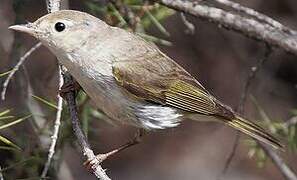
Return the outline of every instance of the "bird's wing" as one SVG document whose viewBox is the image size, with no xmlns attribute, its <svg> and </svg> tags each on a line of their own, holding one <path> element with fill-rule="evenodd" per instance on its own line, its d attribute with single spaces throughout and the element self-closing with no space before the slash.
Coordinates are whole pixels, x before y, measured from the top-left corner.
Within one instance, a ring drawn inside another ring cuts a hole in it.
<svg viewBox="0 0 297 180">
<path fill-rule="evenodd" d="M 216 102 L 215 98 L 209 94 L 201 84 L 181 67 L 171 59 L 159 51 L 152 51 L 142 55 L 134 59 L 130 59 L 125 61 L 121 61 L 113 63 L 113 73 L 118 84 L 137 97 L 150 101 L 174 107 L 185 111 L 211 115 L 222 113 L 222 108 Z"/>
<path fill-rule="evenodd" d="M 229 108 L 221 103 L 212 96 L 201 86 L 199 82 L 188 73 L 181 67 L 168 57 L 159 51 L 153 51 L 143 55 L 135 60 L 131 59 L 126 61 L 122 61 L 114 63 L 113 68 L 113 73 L 115 78 L 119 85 L 126 89 L 130 93 L 142 99 L 174 107 L 187 112 L 194 113 L 198 113 L 220 117 L 219 120 L 236 129 L 261 141 L 271 145 L 277 148 L 282 147 L 281 143 L 262 128 L 255 124 L 244 119 L 237 115 Z"/>
</svg>

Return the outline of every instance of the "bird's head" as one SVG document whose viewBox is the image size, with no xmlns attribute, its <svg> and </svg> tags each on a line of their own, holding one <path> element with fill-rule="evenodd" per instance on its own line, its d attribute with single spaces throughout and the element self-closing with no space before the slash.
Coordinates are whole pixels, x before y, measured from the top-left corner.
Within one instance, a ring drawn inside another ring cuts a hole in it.
<svg viewBox="0 0 297 180">
<path fill-rule="evenodd" d="M 40 40 L 43 44 L 49 48 L 54 51 L 70 51 L 76 48 L 80 48 L 85 41 L 91 40 L 92 34 L 101 32 L 104 34 L 105 30 L 108 26 L 106 23 L 100 20 L 93 16 L 83 12 L 71 10 L 63 10 L 55 12 L 45 15 L 34 22 L 22 25 L 15 25 L 8 27 L 10 29 L 26 33 L 35 37 Z"/>
</svg>

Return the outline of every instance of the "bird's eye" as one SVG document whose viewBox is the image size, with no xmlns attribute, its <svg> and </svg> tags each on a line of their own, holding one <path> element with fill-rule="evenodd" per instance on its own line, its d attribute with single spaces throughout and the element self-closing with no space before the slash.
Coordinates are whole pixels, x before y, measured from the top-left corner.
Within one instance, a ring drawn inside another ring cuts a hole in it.
<svg viewBox="0 0 297 180">
<path fill-rule="evenodd" d="M 61 22 L 57 22 L 55 25 L 55 30 L 59 32 L 61 32 L 66 28 L 65 24 Z"/>
</svg>

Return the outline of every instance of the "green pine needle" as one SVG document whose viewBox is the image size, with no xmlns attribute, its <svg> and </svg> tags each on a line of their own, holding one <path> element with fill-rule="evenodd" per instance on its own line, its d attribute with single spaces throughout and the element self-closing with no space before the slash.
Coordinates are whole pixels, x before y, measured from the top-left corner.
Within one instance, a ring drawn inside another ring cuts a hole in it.
<svg viewBox="0 0 297 180">
<path fill-rule="evenodd" d="M 136 33 L 136 34 L 149 41 L 150 41 L 163 45 L 167 46 L 171 46 L 172 44 L 171 42 L 158 38 L 157 37 L 146 34 L 140 33 Z"/>
<path fill-rule="evenodd" d="M 9 123 L 5 124 L 1 126 L 0 125 L 0 130 L 6 128 L 7 128 L 14 125 L 19 123 L 27 119 L 33 115 L 28 115 L 22 118 L 20 118 Z"/>
<path fill-rule="evenodd" d="M 16 117 L 14 116 L 3 116 L 1 117 L 0 115 L 0 120 L 10 119 Z"/>
<path fill-rule="evenodd" d="M 168 37 L 170 36 L 170 34 L 158 20 L 152 15 L 150 11 L 146 10 L 145 11 L 145 12 L 148 17 L 151 21 L 158 29 L 161 33 Z"/>
<path fill-rule="evenodd" d="M 0 74 L 0 78 L 5 76 L 12 72 L 12 70 L 5 72 Z"/>
<path fill-rule="evenodd" d="M 57 109 L 59 108 L 56 106 L 56 105 L 45 99 L 35 95 L 31 95 L 32 97 L 39 101 L 52 108 Z"/>
<path fill-rule="evenodd" d="M 265 123 L 265 126 L 266 124 L 272 134 L 275 134 L 277 130 L 276 129 L 273 125 L 272 121 L 262 107 L 260 106 L 255 97 L 251 96 L 251 99 L 253 102 L 261 117 L 261 119 L 263 119 Z"/>
<path fill-rule="evenodd" d="M 20 150 L 13 147 L 5 146 L 4 146 L 0 146 L 0 150 L 4 150 L 11 151 Z"/>
<path fill-rule="evenodd" d="M 5 115 L 9 113 L 10 112 L 12 111 L 9 109 L 7 110 L 6 110 L 2 112 L 0 112 L 0 117 Z"/>
<path fill-rule="evenodd" d="M 15 148 L 15 149 L 20 150 L 21 150 L 21 148 L 6 138 L 0 135 L 0 141 L 4 142 L 3 143 Z"/>
</svg>

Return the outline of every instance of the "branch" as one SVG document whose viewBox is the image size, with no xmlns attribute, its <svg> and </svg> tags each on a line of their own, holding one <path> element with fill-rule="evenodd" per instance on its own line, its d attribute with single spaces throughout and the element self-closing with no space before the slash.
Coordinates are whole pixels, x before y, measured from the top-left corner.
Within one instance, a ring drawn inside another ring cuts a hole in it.
<svg viewBox="0 0 297 180">
<path fill-rule="evenodd" d="M 259 18 L 245 17 L 245 16 L 229 12 L 215 7 L 211 7 L 206 5 L 202 5 L 196 2 L 179 0 L 154 0 L 170 8 L 174 9 L 178 11 L 187 13 L 192 15 L 209 21 L 224 27 L 241 33 L 247 36 L 263 41 L 272 46 L 280 47 L 281 48 L 296 55 L 297 55 L 297 32 L 288 28 L 284 26 L 280 29 L 280 27 L 275 25 L 279 22 L 273 21 L 277 23 L 268 22 L 270 23 L 260 21 L 259 19 L 268 19 L 263 17 L 260 13 L 256 14 Z"/>
<path fill-rule="evenodd" d="M 187 34 L 194 35 L 195 33 L 195 26 L 189 21 L 187 19 L 184 13 L 182 11 L 180 14 L 182 20 L 184 24 L 187 28 L 187 30 L 185 31 Z"/>
<path fill-rule="evenodd" d="M 63 106 L 63 100 L 61 96 L 60 95 L 56 95 L 58 96 L 58 101 L 57 108 L 56 117 L 54 125 L 53 135 L 51 137 L 52 140 L 51 143 L 49 150 L 47 162 L 46 162 L 43 170 L 41 175 L 41 179 L 44 179 L 46 176 L 50 166 L 51 162 L 52 159 L 55 152 L 55 148 L 58 137 L 59 129 L 61 122 L 61 117 Z M 59 89 L 62 87 L 63 83 L 63 78 L 61 73 L 61 67 L 59 67 Z"/>
<path fill-rule="evenodd" d="M 91 161 L 92 167 L 91 167 L 93 171 L 92 171 L 98 179 L 105 180 L 110 180 L 110 179 L 100 165 L 99 161 L 96 157 L 93 151 L 92 151 L 80 126 L 77 110 L 75 98 L 75 91 L 71 91 L 65 94 L 72 123 L 73 129 L 79 143 L 82 148 L 83 154 L 88 157 L 87 158 L 88 161 Z M 63 72 L 64 83 L 69 84 L 73 83 L 73 79 L 69 73 L 67 72 Z"/>
<path fill-rule="evenodd" d="M 1 99 L 4 100 L 5 100 L 7 88 L 10 81 L 16 72 L 17 72 L 19 68 L 30 55 L 41 46 L 41 42 L 40 42 L 36 44 L 22 56 L 18 62 L 9 74 L 7 78 L 4 82 L 3 84 L 3 88 L 1 94 Z"/>
<path fill-rule="evenodd" d="M 286 180 L 297 180 L 297 176 L 295 174 L 286 164 L 283 160 L 277 153 L 267 146 L 263 144 L 259 143 L 258 143 L 260 146 L 265 152 L 272 160 L 274 163 L 282 173 Z"/>
<path fill-rule="evenodd" d="M 264 22 L 271 25 L 272 26 L 277 28 L 280 30 L 285 31 L 289 31 L 292 33 L 294 33 L 295 32 L 291 30 L 284 26 L 280 23 L 267 16 L 252 9 L 242 6 L 238 3 L 233 2 L 228 0 L 214 0 L 217 2 L 226 6 L 233 8 L 233 9 L 250 16 L 256 19 Z"/>
</svg>

